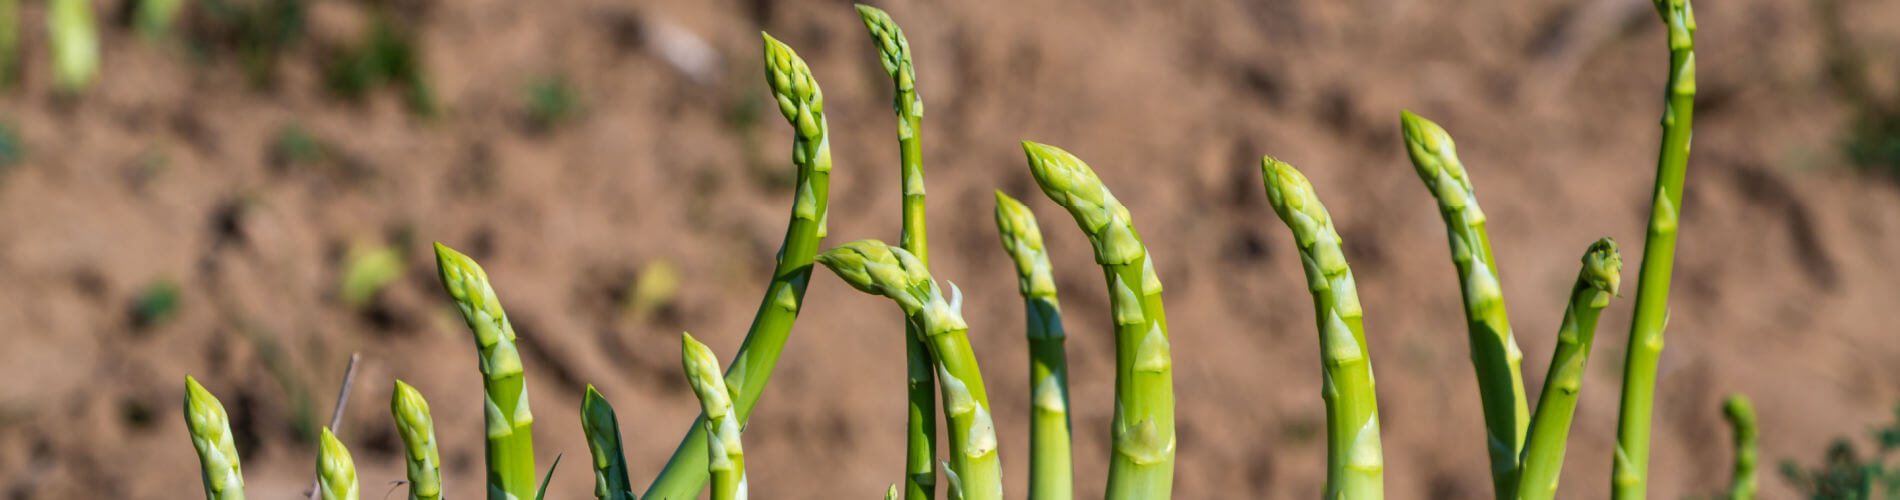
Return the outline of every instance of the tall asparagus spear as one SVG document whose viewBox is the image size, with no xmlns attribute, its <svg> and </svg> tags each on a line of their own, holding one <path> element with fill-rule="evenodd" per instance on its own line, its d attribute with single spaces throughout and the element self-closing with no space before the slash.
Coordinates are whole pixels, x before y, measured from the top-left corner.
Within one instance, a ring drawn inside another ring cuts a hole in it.
<svg viewBox="0 0 1900 500">
<path fill-rule="evenodd" d="M 319 481 L 318 499 L 323 500 L 358 500 L 358 485 L 356 472 L 351 455 L 345 447 L 335 436 L 327 426 L 322 431 L 317 463 L 317 473 Z"/>
<path fill-rule="evenodd" d="M 429 406 L 418 390 L 398 379 L 392 395 L 391 408 L 404 447 L 411 500 L 439 500 L 443 497 L 440 469 L 442 462 L 436 440 Z"/>
<path fill-rule="evenodd" d="M 1495 497 L 1508 499 L 1516 490 L 1513 483 L 1518 474 L 1519 459 L 1530 419 L 1520 366 L 1522 354 L 1514 338 L 1499 285 L 1497 268 L 1485 226 L 1487 219 L 1479 205 L 1468 174 L 1458 158 L 1451 137 L 1439 125 L 1408 111 L 1402 111 L 1401 119 L 1408 155 L 1421 179 L 1435 197 L 1446 228 L 1452 259 L 1459 277 L 1466 314 L 1471 357 L 1478 384 L 1486 427 Z"/>
<path fill-rule="evenodd" d="M 220 401 L 193 378 L 187 374 L 187 389 L 184 404 L 185 421 L 193 444 L 200 459 L 203 481 L 207 500 L 243 500 L 245 496 L 241 465 L 229 425 L 229 418 Z"/>
<path fill-rule="evenodd" d="M 1129 212 L 1084 162 L 1060 148 L 1024 141 L 1024 147 L 1034 178 L 1047 196 L 1067 209 L 1092 243 L 1096 262 L 1103 268 L 1109 291 L 1116 341 L 1116 410 L 1112 425 L 1113 455 L 1110 465 L 1107 496 L 1112 499 L 1166 499 L 1171 495 L 1175 453 L 1175 410 L 1169 342 L 1160 284 L 1152 259 L 1136 233 Z"/>
<path fill-rule="evenodd" d="M 1566 441 L 1571 425 L 1600 313 L 1618 291 L 1620 282 L 1621 260 L 1614 240 L 1605 237 L 1592 244 L 1582 258 L 1582 266 L 1570 297 L 1557 338 L 1557 342 L 1532 421 L 1524 451 L 1516 493 L 1518 500 L 1549 500 L 1555 497 L 1565 452 Z"/>
<path fill-rule="evenodd" d="M 988 399 L 981 373 L 967 337 L 967 325 L 960 314 L 961 298 L 952 286 L 952 297 L 947 300 L 923 263 L 902 249 L 874 240 L 860 240 L 826 251 L 816 259 L 853 287 L 863 292 L 892 298 L 923 334 L 935 364 L 949 430 L 948 442 L 951 458 L 946 476 L 949 480 L 948 496 L 952 499 L 995 500 L 1002 497 L 1001 473 L 997 450 L 997 442 Z"/>
<path fill-rule="evenodd" d="M 925 185 L 922 177 L 920 124 L 923 113 L 923 105 L 915 87 L 915 77 L 910 48 L 901 28 L 882 10 L 861 3 L 856 8 L 878 49 L 882 66 L 895 84 L 894 110 L 897 116 L 903 196 L 901 246 L 928 266 L 925 207 Z M 936 442 L 935 389 L 929 354 L 914 326 L 907 324 L 906 334 L 908 410 L 905 497 L 910 500 L 926 500 L 934 496 Z"/>
<path fill-rule="evenodd" d="M 1667 25 L 1670 65 L 1662 124 L 1664 129 L 1659 156 L 1653 199 L 1635 298 L 1635 306 L 1626 354 L 1613 476 L 1612 498 L 1616 500 L 1640 500 L 1646 497 L 1654 385 L 1667 317 L 1667 304 L 1693 120 L 1695 88 L 1694 33 L 1696 28 L 1692 8 L 1688 0 L 1655 0 L 1655 6 Z"/>
<path fill-rule="evenodd" d="M 1341 246 L 1341 241 L 1332 221 L 1307 179 L 1290 165 L 1267 156 L 1261 163 L 1270 204 L 1293 233 L 1313 298 L 1320 337 L 1324 385 L 1322 393 L 1327 412 L 1328 466 L 1326 499 L 1377 500 L 1383 497 L 1383 463 L 1373 374 L 1362 324 L 1362 308 L 1356 293 L 1356 285 Z"/>
<path fill-rule="evenodd" d="M 1727 397 L 1724 403 L 1724 415 L 1732 428 L 1735 453 L 1732 479 L 1728 494 L 1728 500 L 1754 500 L 1757 490 L 1757 476 L 1756 469 L 1758 457 L 1756 416 L 1751 401 L 1744 395 L 1737 393 Z"/>
<path fill-rule="evenodd" d="M 828 140 L 822 93 L 807 65 L 791 48 L 765 34 L 765 64 L 767 80 L 781 112 L 794 128 L 793 161 L 797 168 L 797 188 L 790 220 L 771 280 L 747 335 L 727 372 L 727 384 L 734 389 L 734 405 L 741 423 L 747 420 L 771 376 L 801 306 L 810 275 L 813 258 L 824 235 L 832 160 Z M 695 422 L 665 467 L 642 497 L 654 499 L 684 499 L 699 494 L 707 485 L 706 435 L 701 422 Z"/>
<path fill-rule="evenodd" d="M 630 481 L 622 447 L 621 435 L 614 410 L 590 383 L 586 390 L 581 409 L 583 430 L 587 437 L 596 481 L 595 496 L 601 500 L 635 500 Z"/>
<path fill-rule="evenodd" d="M 1073 497 L 1071 445 L 1071 424 L 1069 419 L 1068 374 L 1064 349 L 1065 335 L 1051 266 L 1035 216 L 1027 206 L 997 190 L 995 216 L 1002 244 L 1013 260 L 1018 274 L 1019 290 L 1025 301 L 1027 338 L 1030 346 L 1030 383 L 1034 405 L 1031 426 L 1031 458 L 1029 499 L 1034 500 L 1066 500 Z"/>
<path fill-rule="evenodd" d="M 686 377 L 702 406 L 707 433 L 714 437 L 708 440 L 709 470 L 713 500 L 744 500 L 748 497 L 741 438 L 743 424 L 734 413 L 730 392 L 719 371 L 719 362 L 709 347 L 698 341 L 689 334 L 683 333 L 683 366 Z"/>
<path fill-rule="evenodd" d="M 533 416 L 530 409 L 521 358 L 515 342 L 516 335 L 484 271 L 473 259 L 440 243 L 434 245 L 441 279 L 472 332 L 478 349 L 480 370 L 484 380 L 488 495 L 489 500 L 522 500 L 534 498 L 536 470 L 532 437 Z"/>
</svg>

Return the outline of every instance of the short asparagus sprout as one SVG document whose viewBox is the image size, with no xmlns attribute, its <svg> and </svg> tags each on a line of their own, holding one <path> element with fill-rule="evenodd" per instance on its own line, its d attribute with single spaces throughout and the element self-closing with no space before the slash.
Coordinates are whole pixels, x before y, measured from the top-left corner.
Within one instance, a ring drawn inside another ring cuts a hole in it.
<svg viewBox="0 0 1900 500">
<path fill-rule="evenodd" d="M 1383 498 L 1383 460 L 1378 421 L 1376 392 L 1362 321 L 1363 312 L 1356 291 L 1356 285 L 1331 218 L 1306 177 L 1290 165 L 1267 156 L 1262 162 L 1266 191 L 1272 207 L 1293 233 L 1313 299 L 1320 338 L 1324 386 L 1322 390 L 1327 416 L 1328 472 L 1324 499 L 1375 500 Z"/>
<path fill-rule="evenodd" d="M 87 0 L 50 0 L 47 5 L 47 31 L 50 37 L 51 56 L 56 84 L 62 92 L 75 93 L 83 91 L 95 81 L 99 72 L 100 60 L 100 39 L 91 3 Z"/>
<path fill-rule="evenodd" d="M 602 500 L 636 500 L 631 487 L 616 415 L 608 401 L 590 384 L 586 389 L 581 408 L 582 428 L 588 440 L 595 480 L 595 496 Z"/>
<path fill-rule="evenodd" d="M 403 440 L 411 500 L 438 500 L 442 498 L 442 483 L 440 469 L 442 462 L 435 435 L 429 406 L 418 390 L 400 380 L 396 380 L 391 402 L 391 411 L 397 424 L 398 433 Z"/>
<path fill-rule="evenodd" d="M 899 491 L 897 486 L 894 484 L 890 486 L 885 495 L 885 500 L 895 500 L 899 498 Z"/>
<path fill-rule="evenodd" d="M 747 498 L 747 485 L 741 436 L 743 425 L 735 414 L 730 393 L 719 371 L 720 364 L 711 349 L 688 334 L 683 333 L 683 366 L 687 380 L 701 403 L 707 433 L 714 438 L 708 440 L 709 471 L 713 500 L 743 500 Z"/>
<path fill-rule="evenodd" d="M 357 475 L 352 458 L 348 450 L 335 436 L 327 426 L 322 431 L 317 463 L 317 473 L 319 481 L 319 489 L 317 497 L 321 500 L 358 500 L 358 488 Z"/>
<path fill-rule="evenodd" d="M 521 357 L 516 344 L 516 335 L 484 270 L 471 258 L 438 242 L 435 247 L 441 280 L 474 335 L 484 382 L 488 495 L 491 500 L 534 498 L 536 485 L 532 435 L 533 417 L 530 409 Z"/>
<path fill-rule="evenodd" d="M 1517 483 L 1516 497 L 1521 500 L 1549 500 L 1555 497 L 1569 433 L 1593 342 L 1598 318 L 1602 310 L 1619 291 L 1621 260 L 1614 240 L 1605 237 L 1592 244 L 1582 258 L 1582 266 L 1570 297 L 1557 338 L 1557 343 L 1529 430 L 1529 439 L 1524 449 L 1520 477 Z"/>
<path fill-rule="evenodd" d="M 1757 492 L 1757 463 L 1759 455 L 1757 442 L 1758 436 L 1755 411 L 1749 398 L 1741 394 L 1732 394 L 1726 398 L 1723 408 L 1725 417 L 1732 429 L 1735 453 L 1731 483 L 1728 494 L 1728 500 L 1753 500 Z"/>
<path fill-rule="evenodd" d="M 19 15 L 19 0 L 0 0 L 0 88 L 6 88 L 12 86 L 16 81 L 19 73 L 18 69 L 21 25 Z"/>
<path fill-rule="evenodd" d="M 185 419 L 192 442 L 200 460 L 203 481 L 207 500 L 241 500 L 245 498 L 243 477 L 239 457 L 229 425 L 229 418 L 220 401 L 193 378 L 187 374 L 187 388 L 184 406 Z"/>
<path fill-rule="evenodd" d="M 1027 206 L 999 191 L 996 195 L 995 219 L 1003 246 L 1012 258 L 1018 275 L 1019 291 L 1025 301 L 1026 333 L 1030 348 L 1030 385 L 1032 397 L 1030 489 L 1029 498 L 1033 500 L 1065 500 L 1073 497 L 1071 426 L 1069 414 L 1068 373 L 1064 348 L 1065 336 L 1051 265 L 1036 218 Z"/>
</svg>

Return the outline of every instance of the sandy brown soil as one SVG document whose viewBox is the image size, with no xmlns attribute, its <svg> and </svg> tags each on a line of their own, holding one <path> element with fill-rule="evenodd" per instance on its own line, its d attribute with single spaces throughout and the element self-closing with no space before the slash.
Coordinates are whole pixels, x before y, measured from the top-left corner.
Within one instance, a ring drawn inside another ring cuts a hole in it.
<svg viewBox="0 0 1900 500">
<path fill-rule="evenodd" d="M 403 473 L 386 402 L 393 377 L 418 386 L 435 406 L 452 497 L 481 492 L 480 395 L 469 338 L 436 284 L 427 241 L 463 247 L 485 264 L 525 341 L 542 464 L 566 454 L 549 496 L 581 499 L 590 493 L 576 411 L 583 383 L 594 384 L 618 406 L 637 483 L 645 484 L 697 411 L 678 371 L 678 332 L 686 329 L 730 357 L 763 287 L 789 202 L 786 129 L 763 104 L 757 30 L 765 29 L 802 51 L 826 87 L 835 151 L 831 241 L 897 236 L 898 188 L 889 91 L 848 2 L 417 1 L 417 26 L 445 113 L 434 121 L 410 116 L 392 91 L 355 105 L 328 96 L 314 66 L 320 50 L 300 45 L 278 64 L 275 88 L 257 90 L 227 58 L 195 63 L 180 47 L 147 45 L 120 27 L 106 30 L 104 80 L 76 103 L 53 98 L 39 22 L 26 24 L 29 71 L 22 87 L 0 95 L 0 117 L 20 128 L 30 155 L 0 182 L 0 327 L 0 485 L 6 498 L 195 498 L 200 481 L 178 408 L 186 372 L 219 393 L 237 422 L 252 498 L 290 499 L 309 482 L 313 452 L 291 425 L 295 399 L 273 376 L 260 345 L 279 345 L 283 367 L 326 410 L 348 352 L 367 357 L 342 433 L 356 452 L 366 498 L 379 498 Z M 1396 120 L 1401 107 L 1435 118 L 1454 134 L 1481 190 L 1531 387 L 1540 385 L 1578 253 L 1600 235 L 1622 241 L 1632 287 L 1649 201 L 1664 65 L 1663 32 L 1642 0 L 1444 3 L 1404 0 L 1209 2 L 1030 2 L 889 2 L 918 56 L 936 274 L 962 286 L 973 339 L 992 388 L 1010 496 L 1024 493 L 1028 399 L 1019 303 L 989 216 L 994 188 L 1028 199 L 1045 221 L 1068 314 L 1080 495 L 1100 496 L 1113 380 L 1105 295 L 1080 233 L 1034 189 L 1017 144 L 1023 138 L 1058 144 L 1089 160 L 1135 214 L 1167 285 L 1180 405 L 1178 497 L 1313 498 L 1323 482 L 1322 416 L 1313 321 L 1291 241 L 1265 205 L 1256 162 L 1267 152 L 1301 166 L 1327 198 L 1357 273 L 1380 390 L 1388 488 L 1393 498 L 1464 499 L 1488 496 L 1482 424 L 1441 223 L 1403 153 Z M 1900 348 L 1890 326 L 1900 291 L 1900 194 L 1890 182 L 1842 166 L 1836 142 L 1847 111 L 1822 83 L 1821 40 L 1807 5 L 1779 0 L 1729 0 L 1699 4 L 1701 101 L 1668 337 L 1656 402 L 1653 497 L 1667 499 L 1716 491 L 1726 482 L 1728 447 L 1717 404 L 1731 390 L 1753 395 L 1761 414 L 1764 458 L 1815 461 L 1829 437 L 1861 433 L 1900 400 Z M 854 292 L 822 272 L 747 436 L 752 490 L 768 498 L 872 498 L 900 474 L 903 406 L 900 318 L 886 302 Z M 1570 499 L 1606 496 L 1629 301 L 1607 312 L 1570 445 L 1565 491 Z M 364 313 L 335 298 L 345 248 L 406 234 L 408 271 Z M 672 261 L 687 279 L 669 310 L 640 322 L 615 307 L 644 264 Z M 523 88 L 544 74 L 573 80 L 584 111 L 545 133 L 527 125 Z M 718 54 L 711 80 L 697 81 L 656 56 L 667 29 L 699 36 Z M 180 283 L 183 302 L 176 319 L 145 330 L 129 324 L 127 303 L 156 279 Z M 1888 42 L 1900 27 L 1900 3 L 1845 0 L 1854 33 Z M 333 146 L 330 161 L 283 166 L 268 144 L 293 123 Z M 326 1 L 314 9 L 315 47 L 331 29 L 349 30 L 353 5 Z M 1765 497 L 1792 498 L 1786 482 L 1765 473 Z"/>
</svg>

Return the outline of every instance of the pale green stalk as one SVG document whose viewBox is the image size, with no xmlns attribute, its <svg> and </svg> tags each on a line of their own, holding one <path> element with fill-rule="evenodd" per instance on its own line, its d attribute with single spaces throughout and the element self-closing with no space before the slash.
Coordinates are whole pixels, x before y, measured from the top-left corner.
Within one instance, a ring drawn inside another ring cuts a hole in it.
<svg viewBox="0 0 1900 500">
<path fill-rule="evenodd" d="M 1167 499 L 1171 494 L 1176 449 L 1175 408 L 1169 339 L 1162 299 L 1162 285 L 1155 271 L 1153 260 L 1139 238 L 1128 211 L 1084 162 L 1060 148 L 1024 141 L 1024 148 L 1035 180 L 1047 196 L 1067 209 L 1091 242 L 1096 262 L 1102 267 L 1107 281 L 1116 343 L 1115 413 L 1112 420 L 1112 452 L 1106 496 L 1111 499 Z"/>
<path fill-rule="evenodd" d="M 55 82 L 61 91 L 72 93 L 79 92 L 90 86 L 98 75 L 100 62 L 100 40 L 90 0 L 49 0 L 47 7 L 47 24 Z"/>
<path fill-rule="evenodd" d="M 1290 165 L 1267 156 L 1262 162 L 1266 188 L 1271 206 L 1293 233 L 1314 303 L 1322 356 L 1323 396 L 1327 417 L 1328 469 L 1325 496 L 1329 500 L 1377 500 L 1383 498 L 1383 463 L 1374 379 L 1362 322 L 1363 312 L 1336 227 L 1307 179 Z"/>
<path fill-rule="evenodd" d="M 1026 334 L 1030 348 L 1030 387 L 1032 392 L 1031 455 L 1029 499 L 1034 500 L 1065 500 L 1073 497 L 1071 426 L 1069 417 L 1068 372 L 1064 349 L 1065 335 L 1050 261 L 1035 217 L 1028 207 L 998 190 L 996 198 L 995 218 L 1002 244 L 1013 260 L 1026 310 Z"/>
<path fill-rule="evenodd" d="M 19 71 L 18 65 L 19 59 L 19 48 L 21 25 L 19 17 L 19 0 L 0 0 L 0 88 L 9 87 L 16 82 Z"/>
<path fill-rule="evenodd" d="M 583 430 L 588 440 L 595 480 L 595 496 L 602 500 L 632 500 L 636 498 L 632 492 L 616 415 L 612 407 L 590 383 L 586 389 L 581 408 L 581 414 Z"/>
<path fill-rule="evenodd" d="M 317 473 L 319 485 L 317 499 L 322 500 L 358 500 L 358 486 L 357 475 L 351 455 L 345 447 L 335 436 L 329 428 L 325 426 L 322 430 L 317 462 Z"/>
<path fill-rule="evenodd" d="M 478 367 L 483 376 L 485 400 L 486 445 L 488 496 L 489 500 L 522 500 L 534 498 L 536 469 L 532 436 L 533 417 L 530 409 L 522 362 L 516 343 L 516 335 L 485 272 L 472 258 L 437 242 L 435 247 L 441 280 L 472 332 L 478 351 Z"/>
<path fill-rule="evenodd" d="M 1656 0 L 1655 5 L 1667 25 L 1670 65 L 1662 123 L 1664 131 L 1659 156 L 1654 193 L 1635 298 L 1635 306 L 1626 353 L 1613 475 L 1612 499 L 1618 500 L 1640 500 L 1646 497 L 1655 379 L 1668 315 L 1667 304 L 1691 135 L 1695 97 L 1694 16 L 1688 0 Z"/>
<path fill-rule="evenodd" d="M 1758 480 L 1756 470 L 1759 452 L 1757 443 L 1758 435 L 1755 411 L 1751 402 L 1746 396 L 1738 393 L 1729 395 L 1724 402 L 1724 414 L 1732 429 L 1735 452 L 1731 485 L 1728 494 L 1728 500 L 1752 500 L 1756 497 Z"/>
<path fill-rule="evenodd" d="M 860 4 L 857 9 L 879 52 L 880 63 L 894 83 L 894 109 L 897 116 L 901 171 L 900 180 L 903 192 L 901 246 L 927 265 L 929 261 L 926 241 L 925 190 L 922 174 L 920 124 L 924 109 L 915 87 L 915 74 L 908 42 L 899 26 L 883 10 Z M 906 332 L 908 411 L 905 493 L 908 500 L 925 500 L 934 497 L 936 440 L 935 389 L 929 354 L 914 326 L 907 323 Z"/>
<path fill-rule="evenodd" d="M 229 418 L 220 401 L 193 378 L 187 374 L 187 391 L 183 407 L 188 431 L 201 463 L 201 476 L 207 500 L 241 500 L 245 498 L 242 470 L 239 457 L 229 425 Z"/>
<path fill-rule="evenodd" d="M 683 366 L 686 377 L 701 404 L 707 433 L 715 438 L 708 440 L 709 472 L 713 500 L 745 500 L 747 496 L 744 453 L 741 441 L 742 423 L 734 412 L 730 391 L 719 371 L 720 365 L 712 350 L 689 334 L 683 333 Z"/>
<path fill-rule="evenodd" d="M 1582 265 L 1563 317 L 1550 367 L 1540 394 L 1523 453 L 1516 495 L 1519 500 L 1549 500 L 1555 498 L 1564 458 L 1567 439 L 1577 404 L 1600 313 L 1618 291 L 1620 282 L 1621 260 L 1614 240 L 1605 237 L 1592 244 L 1581 259 Z"/>
<path fill-rule="evenodd" d="M 410 500 L 438 500 L 442 498 L 442 484 L 440 472 L 442 461 L 435 436 L 432 418 L 428 404 L 418 390 L 400 380 L 396 380 L 390 408 L 404 445 Z"/>
<path fill-rule="evenodd" d="M 769 381 L 803 300 L 812 267 L 812 260 L 824 236 L 832 158 L 829 148 L 822 93 L 805 62 L 789 47 L 766 34 L 765 39 L 765 63 L 767 80 L 782 115 L 794 126 L 793 161 L 798 171 L 791 217 L 771 280 L 750 328 L 726 374 L 726 383 L 733 388 L 735 409 L 742 424 L 749 417 Z M 675 500 L 693 498 L 706 488 L 708 464 L 703 416 L 689 430 L 667 464 L 642 497 L 655 500 Z"/>
<path fill-rule="evenodd" d="M 141 34 L 151 40 L 161 39 L 169 34 L 177 18 L 187 4 L 187 0 L 138 0 L 134 14 L 134 24 Z"/>
<path fill-rule="evenodd" d="M 952 499 L 995 500 L 1002 498 L 1001 472 L 991 408 L 981 373 L 967 336 L 967 326 L 960 312 L 961 298 L 952 286 L 952 297 L 947 300 L 923 263 L 904 250 L 875 240 L 860 240 L 829 250 L 816 258 L 852 287 L 867 293 L 892 298 L 923 334 L 935 362 L 947 425 L 950 461 L 947 469 L 948 497 Z"/>
<path fill-rule="evenodd" d="M 1470 352 L 1483 409 L 1495 496 L 1501 499 L 1512 496 L 1530 417 L 1520 365 L 1523 356 L 1513 336 L 1498 278 L 1498 271 L 1485 227 L 1487 219 L 1479 204 L 1468 174 L 1456 154 L 1452 138 L 1440 126 L 1408 111 L 1402 111 L 1402 127 L 1409 157 L 1422 181 L 1434 196 L 1447 231 L 1452 261 L 1458 274 L 1467 321 Z"/>
</svg>

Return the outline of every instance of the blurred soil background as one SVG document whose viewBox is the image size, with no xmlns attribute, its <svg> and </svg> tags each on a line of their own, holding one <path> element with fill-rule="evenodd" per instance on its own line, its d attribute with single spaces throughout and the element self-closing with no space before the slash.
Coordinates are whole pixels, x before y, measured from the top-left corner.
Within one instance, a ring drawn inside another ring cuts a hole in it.
<svg viewBox="0 0 1900 500">
<path fill-rule="evenodd" d="M 431 240 L 463 249 L 485 264 L 523 340 L 542 467 L 564 454 L 549 496 L 584 499 L 592 490 L 577 410 L 584 384 L 595 384 L 618 408 L 636 484 L 645 485 L 698 410 L 679 370 L 679 331 L 690 330 L 730 360 L 762 292 L 790 205 L 789 135 L 763 86 L 758 31 L 767 29 L 809 59 L 826 93 L 835 159 L 829 243 L 898 236 L 899 188 L 889 84 L 848 1 L 194 0 L 170 35 L 148 37 L 130 28 L 134 0 L 96 0 L 104 60 L 97 84 L 73 96 L 55 89 L 41 1 L 23 4 L 21 78 L 0 97 L 0 497 L 176 499 L 200 496 L 199 473 L 179 410 L 185 373 L 199 377 L 231 411 L 252 498 L 296 498 L 313 475 L 312 431 L 327 417 L 348 354 L 365 354 L 341 433 L 355 453 L 365 498 L 381 498 L 404 473 L 386 400 L 399 377 L 431 398 L 452 497 L 482 492 L 481 392 L 470 338 L 435 278 Z M 1662 25 L 1646 0 L 1432 2 L 1398 0 L 879 2 L 905 27 L 918 61 L 935 274 L 962 287 L 973 340 L 993 393 L 1010 496 L 1024 494 L 1029 397 L 1020 300 L 989 215 L 996 188 L 1031 202 L 1050 240 L 1069 325 L 1079 495 L 1100 496 L 1105 475 L 1113 361 L 1104 287 L 1070 218 L 1036 192 L 1017 141 L 1059 144 L 1089 161 L 1134 213 L 1167 286 L 1179 402 L 1179 498 L 1312 498 L 1322 490 L 1324 442 L 1314 322 L 1292 242 L 1263 197 L 1257 160 L 1268 153 L 1304 168 L 1332 210 L 1357 275 L 1380 392 L 1388 487 L 1394 499 L 1488 498 L 1484 436 L 1455 279 L 1435 206 L 1405 158 L 1397 120 L 1404 107 L 1450 129 L 1480 189 L 1532 391 L 1541 385 L 1578 254 L 1597 236 L 1623 243 L 1625 296 L 1605 314 L 1570 444 L 1563 490 L 1569 498 L 1606 497 L 1630 304 L 1651 194 L 1666 58 Z M 1765 498 L 1796 496 L 1770 464 L 1787 458 L 1813 465 L 1833 436 L 1862 436 L 1900 400 L 1894 304 L 1900 300 L 1900 65 L 1900 3 L 1875 0 L 1725 0 L 1699 2 L 1699 104 L 1668 338 L 1657 385 L 1652 495 L 1669 500 L 1723 489 L 1731 452 L 1718 404 L 1732 390 L 1752 395 L 1761 414 Z M 747 436 L 752 490 L 770 498 L 871 498 L 900 476 L 904 411 L 901 317 L 887 302 L 852 291 L 822 270 Z"/>
</svg>

